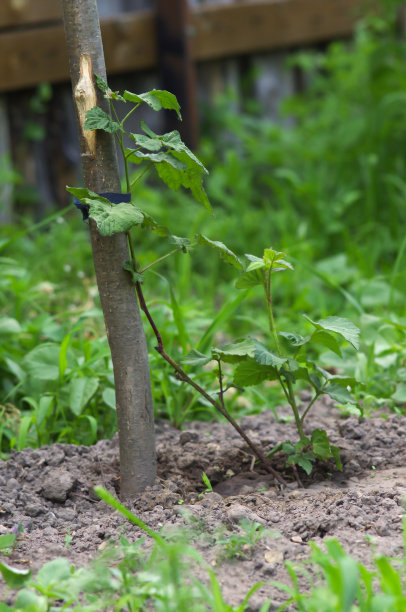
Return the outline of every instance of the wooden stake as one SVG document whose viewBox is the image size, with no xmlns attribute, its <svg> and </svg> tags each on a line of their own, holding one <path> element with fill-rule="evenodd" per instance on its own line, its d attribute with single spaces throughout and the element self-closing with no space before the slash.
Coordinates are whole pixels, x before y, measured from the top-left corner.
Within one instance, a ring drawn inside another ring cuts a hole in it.
<svg viewBox="0 0 406 612">
<path fill-rule="evenodd" d="M 110 237 L 102 237 L 91 219 L 90 232 L 95 270 L 113 364 L 119 436 L 121 497 L 126 498 L 133 496 L 153 484 L 156 474 L 156 464 L 153 411 L 147 348 L 137 300 L 130 275 L 122 269 L 129 257 L 127 241 L 125 234 L 116 234 Z M 74 99 L 77 110 L 83 173 L 85 185 L 96 193 L 121 191 L 115 144 L 112 135 L 100 130 L 91 134 L 84 129 L 85 113 L 97 100 L 97 105 L 109 112 L 108 103 L 94 85 L 92 72 L 106 79 L 104 58 L 96 0 L 62 0 L 64 23 Z"/>
</svg>

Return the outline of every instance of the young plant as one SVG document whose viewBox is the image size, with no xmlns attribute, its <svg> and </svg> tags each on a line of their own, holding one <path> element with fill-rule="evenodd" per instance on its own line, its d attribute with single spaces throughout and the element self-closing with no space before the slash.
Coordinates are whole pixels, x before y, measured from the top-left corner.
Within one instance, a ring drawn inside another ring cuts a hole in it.
<svg viewBox="0 0 406 612">
<path fill-rule="evenodd" d="M 240 533 L 233 533 L 227 537 L 222 537 L 216 542 L 224 547 L 225 556 L 230 559 L 236 558 L 243 559 L 251 559 L 255 546 L 259 540 L 270 536 L 275 537 L 275 533 L 270 530 L 265 530 L 261 524 L 243 518 L 240 523 Z"/>
<path fill-rule="evenodd" d="M 372 569 L 360 563 L 346 553 L 340 543 L 335 539 L 326 539 L 324 551 L 314 543 L 310 542 L 312 552 L 310 558 L 306 563 L 311 566 L 311 572 L 307 571 L 304 566 L 287 562 L 286 566 L 292 583 L 292 587 L 279 583 L 272 583 L 289 596 L 283 605 L 278 608 L 278 612 L 291 609 L 292 604 L 301 612 L 317 612 L 321 610 L 328 612 L 350 611 L 359 612 L 371 612 L 383 610 L 398 612 L 405 609 L 406 603 L 405 586 L 406 564 L 406 522 L 403 518 L 404 552 L 401 558 L 377 557 L 373 560 Z M 303 588 L 303 578 L 308 582 L 310 587 Z"/>
<path fill-rule="evenodd" d="M 193 246 L 204 245 L 220 250 L 223 259 L 235 265 L 241 266 L 238 258 L 221 243 L 210 240 L 204 236 L 198 235 L 194 244 L 188 239 L 171 234 L 168 228 L 162 226 L 145 211 L 140 209 L 131 199 L 131 190 L 135 183 L 153 166 L 161 179 L 173 190 L 178 190 L 181 185 L 190 190 L 195 200 L 211 212 L 211 207 L 202 184 L 202 179 L 207 170 L 203 165 L 181 140 L 177 130 L 163 135 L 155 134 L 144 121 L 139 122 L 142 133 L 138 134 L 127 132 L 124 127 L 127 120 L 141 104 L 145 104 L 157 112 L 163 108 L 175 111 L 180 119 L 180 108 L 175 96 L 167 91 L 155 90 L 141 94 L 113 92 L 102 78 L 96 75 L 96 80 L 99 88 L 109 102 L 113 118 L 98 106 L 86 111 L 85 130 L 101 130 L 114 134 L 124 162 L 127 194 L 97 194 L 86 188 L 67 187 L 67 190 L 75 196 L 77 205 L 82 211 L 84 219 L 90 218 L 94 221 L 100 234 L 106 237 L 125 232 L 128 241 L 129 259 L 124 268 L 131 276 L 134 283 L 140 307 L 144 312 L 157 340 L 156 350 L 172 367 L 178 379 L 189 384 L 197 391 L 227 419 L 244 439 L 267 469 L 271 473 L 284 485 L 285 482 L 268 463 L 261 451 L 257 448 L 227 411 L 221 394 L 220 401 L 216 400 L 189 376 L 166 352 L 161 335 L 146 303 L 142 287 L 145 272 L 168 257 L 176 253 L 187 253 Z M 134 246 L 130 230 L 136 226 L 155 231 L 159 236 L 168 238 L 174 247 L 165 255 L 141 268 L 136 258 Z M 114 105 L 118 103 L 130 103 L 131 107 L 121 121 Z M 132 184 L 130 182 L 129 163 L 143 166 Z M 135 148 L 126 148 L 124 142 L 125 135 L 136 144 Z"/>
<path fill-rule="evenodd" d="M 85 216 L 94 220 L 100 233 L 105 236 L 125 232 L 128 238 L 130 259 L 124 268 L 132 275 L 140 307 L 144 312 L 157 340 L 156 350 L 173 369 L 177 378 L 193 387 L 230 422 L 248 444 L 265 467 L 284 485 L 283 479 L 269 465 L 262 453 L 247 436 L 226 409 L 224 397 L 228 389 L 233 386 L 239 388 L 269 381 L 278 382 L 292 411 L 300 440 L 294 444 L 289 440 L 280 444 L 272 451 L 271 455 L 281 450 L 288 456 L 287 465 L 292 465 L 299 481 L 295 466 L 299 465 L 310 475 L 314 461 L 333 459 L 338 469 L 342 469 L 338 448 L 331 444 L 324 429 L 315 429 L 307 436 L 304 429 L 304 421 L 311 408 L 321 395 L 326 394 L 342 404 L 354 404 L 349 389 L 357 384 L 353 377 L 332 374 L 319 366 L 311 357 L 316 345 L 323 345 L 341 357 L 341 351 L 337 336 L 349 342 L 355 349 L 359 348 L 359 330 L 350 320 L 339 317 L 328 317 L 317 322 L 305 316 L 313 331 L 305 336 L 289 331 L 278 331 L 273 308 L 272 284 L 273 274 L 294 269 L 282 253 L 267 247 L 262 258 L 246 254 L 248 264 L 244 265 L 238 256 L 222 243 L 197 233 L 194 242 L 174 235 L 131 201 L 131 195 L 99 195 L 84 188 L 68 188 Z M 269 331 L 269 342 L 265 344 L 250 336 L 223 348 L 212 348 L 210 357 L 194 350 L 182 361 L 189 366 L 202 366 L 213 360 L 217 362 L 219 384 L 218 399 L 204 389 L 167 353 L 160 333 L 145 300 L 142 286 L 147 270 L 173 254 L 180 252 L 187 253 L 195 246 L 204 246 L 216 251 L 223 260 L 237 268 L 242 273 L 236 283 L 236 288 L 247 290 L 260 284 L 264 292 Z M 138 95 L 127 91 L 122 94 L 112 91 L 100 77 L 96 77 L 98 85 L 109 101 L 114 120 L 100 108 L 96 107 L 87 112 L 85 128 L 90 130 L 101 129 L 114 134 L 124 161 L 127 192 L 131 191 L 129 163 L 144 164 L 134 182 L 152 167 L 169 187 L 176 190 L 182 185 L 190 190 L 197 201 L 211 212 L 211 208 L 202 185 L 202 177 L 208 171 L 181 140 L 177 131 L 162 135 L 155 134 L 142 120 L 140 124 L 142 134 L 127 133 L 123 127 L 129 116 L 143 103 L 156 110 L 163 108 L 174 110 L 180 118 L 180 110 L 176 98 L 168 92 L 157 90 Z M 137 261 L 130 231 L 135 226 L 151 229 L 161 236 L 168 238 L 175 248 L 142 268 Z M 312 387 L 313 396 L 304 409 L 299 410 L 294 387 L 299 380 Z M 131 103 L 132 107 L 120 122 L 115 106 L 116 102 Z M 224 383 L 224 364 L 236 364 L 232 381 L 226 387 Z M 136 144 L 136 148 L 124 148 L 124 135 Z"/>
<path fill-rule="evenodd" d="M 264 343 L 252 337 L 247 337 L 221 348 L 211 348 L 211 357 L 194 351 L 185 359 L 186 363 L 203 365 L 212 360 L 217 361 L 220 391 L 220 401 L 224 402 L 224 394 L 231 385 L 239 388 L 271 381 L 278 382 L 292 411 L 300 440 L 295 445 L 288 441 L 277 445 L 270 454 L 272 455 L 281 450 L 288 455 L 287 465 L 300 465 L 309 475 L 312 470 L 312 464 L 316 459 L 325 460 L 333 458 L 338 469 L 342 469 L 338 448 L 330 444 L 325 430 L 317 429 L 312 431 L 310 437 L 305 434 L 304 421 L 315 402 L 324 394 L 341 403 L 350 404 L 354 403 L 349 389 L 357 384 L 353 377 L 332 374 L 319 366 L 311 357 L 315 345 L 323 345 L 341 357 L 341 350 L 337 340 L 337 336 L 349 342 L 355 349 L 359 348 L 359 330 L 350 320 L 339 317 L 328 317 L 317 322 L 304 315 L 313 328 L 310 334 L 303 336 L 295 332 L 278 330 L 274 314 L 272 292 L 272 283 L 274 273 L 292 270 L 293 266 L 286 260 L 284 254 L 268 247 L 261 258 L 251 255 L 246 255 L 248 263 L 236 283 L 236 288 L 245 289 L 260 285 L 264 290 L 269 328 L 269 341 Z M 297 403 L 294 386 L 299 381 L 303 381 L 313 389 L 312 398 L 304 408 L 300 410 Z M 231 384 L 224 387 L 224 364 L 236 365 Z M 234 254 L 217 246 L 230 260 Z"/>
</svg>

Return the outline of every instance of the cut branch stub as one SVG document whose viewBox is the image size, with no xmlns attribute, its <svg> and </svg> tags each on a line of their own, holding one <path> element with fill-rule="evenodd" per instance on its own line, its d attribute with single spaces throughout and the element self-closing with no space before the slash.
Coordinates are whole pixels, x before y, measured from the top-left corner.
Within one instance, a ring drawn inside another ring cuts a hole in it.
<svg viewBox="0 0 406 612">
<path fill-rule="evenodd" d="M 80 57 L 80 77 L 74 89 L 74 98 L 76 106 L 79 124 L 82 135 L 86 144 L 86 151 L 81 154 L 86 155 L 94 160 L 96 153 L 96 130 L 85 130 L 84 127 L 87 111 L 96 106 L 97 102 L 97 95 L 92 75 L 92 61 L 90 56 L 83 53 Z"/>
</svg>

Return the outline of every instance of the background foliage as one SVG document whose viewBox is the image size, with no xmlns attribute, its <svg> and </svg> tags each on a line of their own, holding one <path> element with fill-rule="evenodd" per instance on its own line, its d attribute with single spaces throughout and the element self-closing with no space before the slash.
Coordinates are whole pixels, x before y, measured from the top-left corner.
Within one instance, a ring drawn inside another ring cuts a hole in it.
<svg viewBox="0 0 406 612">
<path fill-rule="evenodd" d="M 210 172 L 205 186 L 215 214 L 193 207 L 186 192 L 163 193 L 149 175 L 136 184 L 135 199 L 139 206 L 181 236 L 202 233 L 214 240 L 222 240 L 237 253 L 261 254 L 266 246 L 287 252 L 297 271 L 274 284 L 274 305 L 281 328 L 310 329 L 301 315 L 305 311 L 313 320 L 331 315 L 347 316 L 362 328 L 360 353 L 345 353 L 343 362 L 330 352 L 321 350 L 321 364 L 354 374 L 366 385 L 358 394 L 365 413 L 385 405 L 402 411 L 406 400 L 405 336 L 405 216 L 406 177 L 405 158 L 406 45 L 396 31 L 395 3 L 386 3 L 384 17 L 364 19 L 358 26 L 352 42 L 335 42 L 323 53 L 299 53 L 289 63 L 303 69 L 308 84 L 306 92 L 284 101 L 280 125 L 265 119 L 253 100 L 237 101 L 230 92 L 205 114 L 204 137 L 199 155 Z M 1 415 L 0 452 L 56 441 L 89 443 L 115 432 L 114 394 L 111 366 L 93 275 L 87 229 L 75 213 L 61 211 L 34 228 L 26 217 L 0 231 L 0 333 L 3 350 L 0 360 Z M 214 344 L 229 342 L 248 332 L 261 339 L 267 328 L 260 290 L 252 289 L 245 304 L 230 282 L 235 278 L 232 268 L 202 248 L 163 262 L 159 269 L 146 275 L 145 291 L 169 352 L 181 359 L 192 347 L 203 351 Z M 151 363 L 156 411 L 180 427 L 185 418 L 214 418 L 205 405 L 161 364 L 151 347 Z M 273 387 L 232 397 L 228 406 L 235 415 L 262 410 L 265 403 L 275 408 L 282 399 Z M 140 262 L 143 267 L 172 248 L 153 234 L 133 230 Z M 202 369 L 198 378 L 209 386 L 214 377 L 210 370 Z"/>
</svg>

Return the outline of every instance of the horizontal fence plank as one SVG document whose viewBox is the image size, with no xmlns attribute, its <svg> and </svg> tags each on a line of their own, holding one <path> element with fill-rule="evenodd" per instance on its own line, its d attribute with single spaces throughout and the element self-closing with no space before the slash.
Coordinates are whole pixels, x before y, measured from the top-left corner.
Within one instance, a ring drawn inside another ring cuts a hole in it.
<svg viewBox="0 0 406 612">
<path fill-rule="evenodd" d="M 61 20 L 61 5 L 59 0 L 1 0 L 0 5 L 0 29 L 26 25 L 37 23 L 43 23 Z"/>
<path fill-rule="evenodd" d="M 251 1 L 225 5 L 208 5 L 196 11 L 194 42 L 195 57 L 200 60 L 208 60 L 226 56 L 265 51 L 312 43 L 347 36 L 351 33 L 360 3 L 355 0 L 276 0 L 272 2 Z"/>
<path fill-rule="evenodd" d="M 197 61 L 202 61 L 308 44 L 350 35 L 356 16 L 356 9 L 363 0 L 301 0 L 253 1 L 245 0 L 234 4 L 212 5 L 195 8 L 193 12 L 193 24 L 191 29 L 193 58 Z M 62 25 L 43 26 L 35 28 L 0 33 L 0 91 L 7 91 L 34 86 L 41 82 L 59 82 L 68 80 L 68 64 L 66 55 L 64 34 Z M 102 32 L 107 72 L 113 74 L 155 68 L 157 61 L 156 15 L 153 11 L 127 13 L 102 21 Z"/>
</svg>

